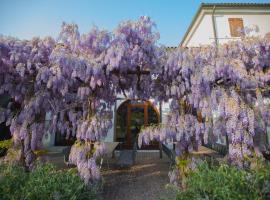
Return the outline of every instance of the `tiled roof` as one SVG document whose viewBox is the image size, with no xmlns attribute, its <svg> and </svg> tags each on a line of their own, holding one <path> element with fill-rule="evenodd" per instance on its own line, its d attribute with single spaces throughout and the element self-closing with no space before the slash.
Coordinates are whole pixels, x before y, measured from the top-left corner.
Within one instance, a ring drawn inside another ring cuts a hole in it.
<svg viewBox="0 0 270 200">
<path fill-rule="evenodd" d="M 175 46 L 170 46 L 166 47 L 167 52 L 168 51 L 172 51 L 177 49 L 177 47 Z"/>
<path fill-rule="evenodd" d="M 203 3 L 202 2 L 201 7 L 214 7 L 212 6 L 221 7 L 270 7 L 270 3 Z"/>
</svg>

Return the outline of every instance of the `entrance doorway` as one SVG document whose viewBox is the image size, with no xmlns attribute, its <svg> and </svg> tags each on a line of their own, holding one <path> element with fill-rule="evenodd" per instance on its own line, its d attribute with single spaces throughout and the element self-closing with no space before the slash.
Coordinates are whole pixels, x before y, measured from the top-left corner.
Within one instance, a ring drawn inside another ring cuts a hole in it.
<svg viewBox="0 0 270 200">
<path fill-rule="evenodd" d="M 151 102 L 147 101 L 135 101 L 127 100 L 119 106 L 117 110 L 116 123 L 116 141 L 121 143 L 121 147 L 125 149 L 132 149 L 135 143 L 137 143 L 139 133 L 142 127 L 147 125 L 156 124 L 160 122 L 160 115 L 158 111 Z M 143 146 L 142 149 L 159 149 L 159 143 L 154 141 L 149 144 L 151 145 Z"/>
</svg>

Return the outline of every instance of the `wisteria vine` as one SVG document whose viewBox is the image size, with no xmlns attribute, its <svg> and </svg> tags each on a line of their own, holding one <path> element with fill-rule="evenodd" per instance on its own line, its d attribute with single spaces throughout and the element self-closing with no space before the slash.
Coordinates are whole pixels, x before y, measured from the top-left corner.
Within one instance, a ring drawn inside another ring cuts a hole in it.
<svg viewBox="0 0 270 200">
<path fill-rule="evenodd" d="M 122 23 L 112 32 L 101 30 L 95 27 L 87 34 L 80 34 L 77 25 L 63 23 L 61 32 L 56 40 L 50 37 L 42 39 L 22 40 L 10 37 L 1 36 L 0 41 L 0 95 L 9 96 L 11 100 L 8 106 L 0 110 L 1 123 L 6 122 L 10 127 L 14 143 L 14 148 L 20 156 L 16 157 L 17 161 L 22 163 L 28 170 L 33 167 L 35 156 L 33 151 L 41 147 L 43 137 L 54 132 L 59 132 L 67 138 L 71 136 L 78 138 L 76 143 L 71 147 L 70 162 L 77 165 L 79 173 L 86 183 L 91 183 L 99 178 L 99 168 L 96 163 L 96 159 L 104 152 L 104 145 L 101 141 L 106 135 L 108 130 L 112 127 L 112 106 L 116 100 L 117 94 L 122 93 L 128 96 L 142 96 L 149 97 L 150 92 L 140 90 L 140 87 L 151 84 L 151 76 L 138 74 L 141 70 L 146 70 L 150 66 L 159 66 L 159 60 L 158 55 L 162 53 L 156 44 L 159 37 L 158 33 L 149 17 L 142 17 L 135 21 L 129 21 Z M 7 156 L 7 161 L 11 157 Z"/>
<path fill-rule="evenodd" d="M 202 142 L 206 143 L 212 140 L 215 142 L 219 136 L 227 136 L 229 141 L 229 161 L 234 164 L 240 167 L 248 167 L 250 163 L 248 158 L 253 157 L 255 152 L 253 139 L 256 133 L 266 133 L 266 127 L 269 126 L 269 104 L 267 100 L 269 96 L 269 91 L 270 75 L 269 71 L 270 65 L 270 39 L 266 37 L 264 38 L 245 38 L 240 41 L 233 41 L 216 48 L 212 46 L 186 49 L 179 48 L 175 51 L 169 53 L 163 71 L 153 83 L 153 90 L 157 98 L 166 101 L 172 98 L 171 105 L 171 113 L 166 123 L 157 127 L 146 127 L 142 132 L 139 138 L 139 143 L 149 143 L 149 141 L 155 139 L 163 142 L 167 142 L 167 138 L 176 142 L 176 150 L 177 156 L 181 156 L 196 150 Z"/>
<path fill-rule="evenodd" d="M 146 144 L 153 140 L 158 140 L 163 143 L 174 141 L 176 145 L 176 155 L 180 157 L 198 149 L 200 145 L 224 136 L 228 137 L 229 145 L 229 158 L 232 163 L 244 168 L 250 164 L 246 158 L 253 156 L 254 148 L 253 139 L 257 132 L 266 132 L 270 117 L 269 106 L 266 100 L 269 95 L 270 71 L 270 38 L 246 38 L 216 47 L 211 46 L 185 49 L 180 47 L 171 51 L 157 44 L 159 36 L 154 23 L 149 17 L 142 17 L 135 21 L 122 22 L 113 32 L 99 30 L 96 26 L 87 34 L 80 34 L 77 25 L 63 23 L 61 32 L 56 39 L 49 37 L 43 39 L 37 38 L 30 40 L 20 40 L 16 38 L 0 36 L 0 95 L 8 95 L 11 100 L 7 107 L 0 110 L 0 122 L 5 122 L 10 128 L 15 146 L 25 166 L 31 168 L 35 159 L 33 151 L 41 147 L 43 137 L 56 131 L 60 132 L 68 138 L 75 135 L 78 141 L 71 147 L 70 161 L 77 165 L 79 173 L 86 183 L 99 179 L 100 175 L 96 159 L 105 151 L 102 140 L 112 126 L 112 109 L 118 94 L 122 94 L 129 98 L 147 99 L 153 98 L 157 101 L 170 102 L 171 111 L 166 122 L 157 126 L 146 127 L 139 136 L 139 145 Z"/>
</svg>

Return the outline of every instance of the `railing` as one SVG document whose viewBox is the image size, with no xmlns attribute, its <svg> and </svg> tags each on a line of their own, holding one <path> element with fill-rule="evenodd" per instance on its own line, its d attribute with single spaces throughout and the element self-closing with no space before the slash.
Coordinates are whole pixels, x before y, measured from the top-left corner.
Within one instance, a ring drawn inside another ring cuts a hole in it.
<svg viewBox="0 0 270 200">
<path fill-rule="evenodd" d="M 167 155 L 171 162 L 171 165 L 175 164 L 175 160 L 176 154 L 174 150 L 173 149 L 169 149 L 166 145 L 162 144 L 162 149 L 166 155 Z"/>
<path fill-rule="evenodd" d="M 208 148 L 212 149 L 216 151 L 220 154 L 224 156 L 228 153 L 228 147 L 225 145 L 224 145 L 217 143 L 209 143 L 202 145 Z"/>
</svg>

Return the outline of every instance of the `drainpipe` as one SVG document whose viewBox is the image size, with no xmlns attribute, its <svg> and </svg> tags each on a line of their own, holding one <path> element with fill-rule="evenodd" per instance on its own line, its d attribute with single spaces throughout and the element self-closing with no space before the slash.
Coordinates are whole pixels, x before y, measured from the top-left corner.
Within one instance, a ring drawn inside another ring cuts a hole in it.
<svg viewBox="0 0 270 200">
<path fill-rule="evenodd" d="M 116 135 L 116 130 L 117 116 L 117 101 L 118 101 L 116 98 L 115 102 L 114 109 L 113 113 L 114 111 L 113 116 L 113 142 L 116 142 L 116 138 L 117 140 Z"/>
<path fill-rule="evenodd" d="M 162 123 L 162 101 L 160 101 L 159 104 L 159 112 L 160 118 L 159 116 L 160 120 L 159 118 L 159 123 Z M 162 153 L 162 144 L 163 143 L 159 142 L 159 150 L 160 158 L 161 160 L 163 156 Z"/>
<path fill-rule="evenodd" d="M 218 42 L 217 37 L 216 26 L 214 14 L 215 14 L 216 6 L 213 7 L 212 16 L 212 21 L 213 29 L 215 44 L 217 48 Z"/>
</svg>

